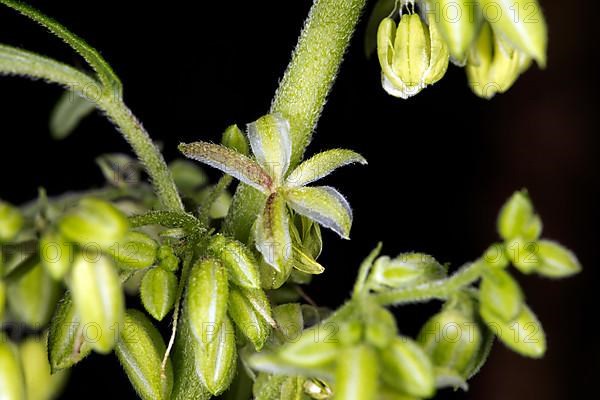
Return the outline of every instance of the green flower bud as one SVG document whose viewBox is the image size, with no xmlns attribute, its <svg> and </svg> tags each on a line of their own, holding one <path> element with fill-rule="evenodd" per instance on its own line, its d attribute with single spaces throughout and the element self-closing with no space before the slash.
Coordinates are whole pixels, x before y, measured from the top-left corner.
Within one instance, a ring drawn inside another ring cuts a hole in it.
<svg viewBox="0 0 600 400">
<path fill-rule="evenodd" d="M 6 285 L 1 279 L 0 281 L 0 324 L 2 323 L 6 306 Z"/>
<path fill-rule="evenodd" d="M 520 51 L 514 48 L 500 37 L 494 33 L 488 23 L 484 23 L 480 31 L 479 36 L 472 47 L 467 60 L 466 71 L 470 86 L 473 92 L 480 97 L 487 99 L 491 98 L 497 93 L 504 93 L 511 87 L 518 77 L 528 66 L 528 60 L 526 55 Z"/>
<path fill-rule="evenodd" d="M 46 344 L 45 338 L 30 337 L 20 344 L 19 351 L 25 377 L 27 396 L 27 400 L 49 400 L 57 398 L 65 385 L 68 377 L 68 371 L 62 371 L 52 374 L 48 359 Z"/>
<path fill-rule="evenodd" d="M 144 314 L 137 310 L 130 309 L 126 312 L 124 320 L 124 327 L 121 331 L 115 348 L 115 352 L 129 379 L 139 396 L 145 400 L 157 400 L 170 399 L 173 382 L 173 372 L 170 360 L 167 361 L 166 369 L 162 370 L 162 362 L 166 347 L 160 334 Z"/>
<path fill-rule="evenodd" d="M 393 259 L 387 256 L 379 257 L 375 262 L 369 280 L 369 285 L 374 289 L 399 288 L 424 282 L 443 278 L 447 270 L 432 257 L 428 255 L 420 253 L 404 253 Z"/>
<path fill-rule="evenodd" d="M 59 232 L 49 231 L 42 236 L 39 244 L 40 258 L 45 268 L 52 277 L 56 280 L 61 280 L 68 272 L 74 259 L 74 244 L 67 241 Z"/>
<path fill-rule="evenodd" d="M 205 346 L 197 346 L 196 351 L 196 372 L 201 379 L 208 391 L 214 395 L 218 395 L 228 388 L 235 374 L 237 353 L 235 338 L 235 332 L 232 324 L 229 318 L 225 317 L 222 322 L 222 326 L 219 327 L 217 337 Z"/>
<path fill-rule="evenodd" d="M 529 274 L 535 271 L 540 266 L 540 260 L 538 250 L 538 243 L 534 241 L 526 241 L 521 238 L 515 238 L 506 243 L 506 251 L 509 259 L 515 267 L 525 274 Z"/>
<path fill-rule="evenodd" d="M 570 276 L 580 272 L 581 270 L 581 266 L 577 258 L 571 251 L 557 243 L 549 240 L 541 240 L 537 242 L 537 250 L 540 261 L 539 266 L 535 268 L 535 272 L 541 275 L 552 278 L 561 278 Z"/>
<path fill-rule="evenodd" d="M 448 47 L 449 52 L 454 61 L 460 65 L 464 65 L 469 50 L 474 40 L 479 29 L 482 17 L 481 11 L 476 2 L 469 0 L 431 0 L 428 4 L 427 13 L 433 13 L 435 19 L 435 23 Z"/>
<path fill-rule="evenodd" d="M 277 270 L 270 265 L 261 257 L 259 261 L 259 273 L 261 281 L 261 287 L 266 290 L 278 289 L 287 281 L 290 276 L 292 271 L 293 263 L 290 262 L 281 264 L 281 270 Z"/>
<path fill-rule="evenodd" d="M 51 322 L 49 329 L 48 342 L 48 356 L 52 373 L 71 367 L 87 356 L 92 350 L 90 343 L 86 340 L 86 336 L 91 335 L 96 335 L 94 329 L 88 329 L 83 325 L 74 305 L 70 294 L 68 292 L 59 303 L 53 316 Z"/>
<path fill-rule="evenodd" d="M 354 346 L 362 341 L 365 329 L 362 322 L 358 320 L 354 320 L 341 324 L 337 336 L 342 346 Z"/>
<path fill-rule="evenodd" d="M 172 272 L 176 272 L 179 267 L 179 260 L 175 254 L 173 248 L 167 245 L 161 245 L 157 251 L 157 257 L 159 266 L 167 271 Z"/>
<path fill-rule="evenodd" d="M 498 217 L 498 231 L 501 237 L 505 240 L 520 238 L 530 241 L 537 240 L 541 234 L 542 230 L 542 225 L 540 217 L 534 213 L 533 205 L 526 191 L 516 191 L 507 202 L 503 206 Z"/>
<path fill-rule="evenodd" d="M 165 270 L 160 268 L 153 268 L 145 274 L 141 284 L 140 293 L 142 302 L 147 312 L 156 320 L 160 321 L 170 312 L 174 305 L 177 289 L 177 278 L 174 273 Z"/>
<path fill-rule="evenodd" d="M 397 334 L 397 328 L 396 321 L 392 313 L 380 306 L 375 306 L 371 308 L 366 316 L 367 322 L 365 328 L 365 337 L 367 342 L 380 349 L 384 349 L 394 338 Z"/>
<path fill-rule="evenodd" d="M 9 241 L 15 238 L 22 228 L 24 223 L 24 219 L 20 211 L 15 207 L 5 202 L 0 201 L 0 243 Z"/>
<path fill-rule="evenodd" d="M 238 286 L 253 288 L 260 288 L 260 277 L 258 269 L 258 263 L 249 249 L 241 243 L 236 240 L 227 238 L 221 235 L 215 235 L 211 241 L 208 249 L 214 257 L 220 259 L 223 264 L 227 267 L 231 281 Z"/>
<path fill-rule="evenodd" d="M 203 347 L 216 338 L 218 330 L 226 317 L 226 313 L 228 304 L 228 283 L 227 272 L 224 266 L 218 260 L 207 258 L 198 261 L 192 268 L 189 279 L 186 304 L 187 312 L 187 316 L 191 329 L 197 340 Z"/>
<path fill-rule="evenodd" d="M 488 265 L 493 268 L 497 268 L 502 269 L 508 267 L 510 262 L 507 256 L 504 246 L 501 244 L 494 244 L 489 247 L 484 254 L 483 261 Z"/>
<path fill-rule="evenodd" d="M 387 349 L 380 350 L 379 354 L 381 362 L 382 379 L 388 385 L 406 394 L 418 397 L 431 397 L 435 391 L 435 379 L 433 366 L 429 358 L 420 346 L 409 338 L 401 337 L 396 337 L 390 344 Z"/>
<path fill-rule="evenodd" d="M 21 277 L 18 281 L 11 283 L 8 287 L 8 302 L 10 309 L 18 319 L 31 327 L 38 329 L 46 325 L 49 321 L 59 298 L 61 289 L 59 285 L 46 271 L 40 263 L 38 263 Z"/>
<path fill-rule="evenodd" d="M 18 354 L 14 346 L 8 340 L 4 333 L 0 332 L 0 398 L 10 400 L 27 400 L 25 381 L 22 368 Z"/>
<path fill-rule="evenodd" d="M 277 327 L 274 333 L 281 344 L 288 342 L 292 342 L 298 339 L 302 333 L 304 326 L 304 319 L 301 306 L 297 303 L 290 303 L 288 304 L 283 304 L 278 306 L 273 309 L 273 317 L 276 322 Z"/>
<path fill-rule="evenodd" d="M 509 322 L 505 322 L 494 313 L 486 307 L 481 307 L 480 312 L 482 317 L 492 332 L 508 347 L 514 351 L 524 356 L 535 358 L 539 358 L 543 356 L 546 350 L 546 343 L 545 334 L 541 324 L 531 310 L 524 304 L 520 313 L 514 321 Z"/>
<path fill-rule="evenodd" d="M 114 257 L 120 267 L 124 269 L 143 269 L 152 266 L 156 260 L 158 244 L 151 238 L 142 232 L 130 231 L 125 234 L 124 238 L 108 247 L 108 253 Z"/>
<path fill-rule="evenodd" d="M 124 296 L 116 269 L 109 258 L 97 254 L 93 256 L 83 253 L 76 256 L 72 270 L 70 286 L 74 304 L 81 319 L 85 339 L 95 351 L 105 354 L 111 352 L 116 342 L 116 334 L 122 326 L 124 314 Z"/>
<path fill-rule="evenodd" d="M 228 127 L 224 132 L 222 138 L 222 144 L 227 147 L 231 148 L 237 151 L 242 154 L 247 155 L 249 154 L 249 145 L 245 135 L 238 127 L 237 125 L 233 124 Z"/>
<path fill-rule="evenodd" d="M 228 311 L 229 315 L 239 329 L 253 344 L 257 351 L 260 351 L 268 338 L 270 333 L 270 326 L 258 311 L 254 307 L 250 300 L 246 295 L 248 292 L 242 291 L 231 285 L 229 295 L 229 302 Z"/>
<path fill-rule="evenodd" d="M 436 82 L 443 77 L 447 69 L 449 57 L 447 47 L 433 22 L 433 16 L 429 16 L 428 22 L 429 26 L 423 23 L 418 14 L 407 14 L 402 16 L 397 27 L 394 21 L 389 18 L 384 19 L 380 24 L 378 32 L 378 55 L 380 64 L 382 68 L 382 86 L 390 95 L 405 99 L 418 93 L 427 86 Z"/>
<path fill-rule="evenodd" d="M 122 240 L 127 232 L 128 226 L 128 222 L 125 216 L 111 204 L 105 201 L 91 198 L 87 198 L 80 201 L 79 205 L 63 216 L 59 223 L 59 227 L 62 234 L 69 240 L 71 240 L 83 246 L 90 245 L 97 245 L 104 249 L 109 247 Z"/>
<path fill-rule="evenodd" d="M 292 365 L 302 368 L 311 368 L 326 367 L 334 361 L 339 354 L 339 348 L 338 339 L 333 336 L 331 327 L 327 327 L 323 325 L 318 325 L 304 331 L 298 339 L 283 346 L 279 350 L 278 354 L 281 359 Z"/>
<path fill-rule="evenodd" d="M 520 314 L 524 301 L 522 292 L 518 284 L 506 270 L 494 269 L 487 269 L 484 274 L 480 288 L 480 306 L 485 308 L 494 313 L 505 322 L 512 321 Z"/>
<path fill-rule="evenodd" d="M 511 0 L 478 0 L 484 16 L 494 29 L 494 31 L 499 33 L 515 47 L 537 61 L 540 66 L 544 67 L 546 63 L 547 37 L 547 30 L 545 20 L 541 8 L 536 0 L 521 1 Z"/>
<path fill-rule="evenodd" d="M 177 187 L 184 193 L 190 194 L 196 189 L 205 185 L 210 181 L 202 169 L 195 163 L 185 160 L 177 160 L 168 165 Z"/>
<path fill-rule="evenodd" d="M 356 400 L 375 399 L 378 392 L 378 385 L 379 367 L 376 353 L 369 345 L 359 345 L 342 350 L 336 368 L 334 393 L 335 399 L 344 400 Z"/>
<path fill-rule="evenodd" d="M 456 372 L 464 379 L 468 378 L 482 344 L 482 335 L 481 330 L 475 321 L 456 309 L 448 309 L 439 313 L 428 320 L 419 333 L 417 340 L 431 358 L 435 367 L 447 369 Z"/>
</svg>

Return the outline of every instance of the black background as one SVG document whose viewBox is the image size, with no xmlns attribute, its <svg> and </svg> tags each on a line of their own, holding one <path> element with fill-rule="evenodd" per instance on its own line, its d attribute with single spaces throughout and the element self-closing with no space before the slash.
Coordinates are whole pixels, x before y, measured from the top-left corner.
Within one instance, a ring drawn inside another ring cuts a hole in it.
<svg viewBox="0 0 600 400">
<path fill-rule="evenodd" d="M 444 392 L 440 397 L 482 399 L 557 399 L 582 397 L 593 385 L 600 358 L 598 340 L 590 323 L 597 316 L 595 287 L 599 284 L 597 266 L 600 167 L 597 113 L 597 65 L 593 62 L 597 39 L 596 2 L 580 3 L 574 8 L 555 0 L 544 0 L 543 4 L 550 29 L 549 64 L 544 72 L 533 66 L 508 93 L 485 102 L 470 93 L 463 70 L 452 66 L 443 80 L 407 102 L 387 96 L 380 87 L 378 63 L 364 59 L 362 48 L 364 19 L 349 51 L 308 153 L 339 146 L 357 150 L 367 157 L 370 166 L 346 168 L 326 180 L 347 195 L 356 213 L 351 241 L 342 241 L 328 232 L 322 261 L 328 270 L 307 289 L 310 296 L 323 305 L 337 306 L 348 296 L 359 262 L 382 239 L 385 253 L 392 255 L 406 250 L 424 251 L 456 267 L 479 256 L 496 238 L 495 215 L 505 199 L 515 190 L 526 186 L 544 221 L 544 236 L 558 240 L 578 253 L 585 270 L 577 277 L 559 282 L 517 275 L 526 291 L 528 302 L 537 313 L 547 331 L 549 350 L 544 360 L 527 360 L 497 344 L 490 359 L 467 394 Z M 162 141 L 167 160 L 177 157 L 176 144 L 181 141 L 218 140 L 223 129 L 231 123 L 245 124 L 266 113 L 312 1 L 307 0 L 238 2 L 29 1 L 56 18 L 102 51 L 124 82 L 126 100 L 155 140 Z M 47 126 L 49 112 L 62 90 L 30 80 L 1 77 L 0 81 L 1 177 L 0 197 L 18 204 L 34 197 L 41 185 L 51 194 L 101 185 L 102 178 L 92 159 L 101 153 L 127 150 L 125 142 L 99 114 L 84 121 L 76 133 L 61 143 L 51 140 Z M 114 358 L 95 356 L 76 367 L 64 399 L 109 396 L 134 397 Z M 2 8 L 0 12 L 0 41 L 39 52 L 81 67 L 82 61 L 64 45 L 30 21 Z M 401 308 L 397 313 L 402 331 L 411 335 L 439 305 Z"/>
</svg>

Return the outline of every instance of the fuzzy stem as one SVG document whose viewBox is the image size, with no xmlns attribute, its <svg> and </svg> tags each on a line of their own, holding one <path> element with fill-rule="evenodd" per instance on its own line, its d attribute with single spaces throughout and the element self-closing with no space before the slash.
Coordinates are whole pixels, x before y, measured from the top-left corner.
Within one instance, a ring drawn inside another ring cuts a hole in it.
<svg viewBox="0 0 600 400">
<path fill-rule="evenodd" d="M 300 161 L 309 142 L 336 76 L 366 0 L 316 0 L 311 9 L 288 67 L 272 102 L 271 112 L 278 112 L 290 122 L 292 143 L 291 169 Z M 225 232 L 245 242 L 248 238 L 249 231 L 264 202 L 264 195 L 245 185 L 240 185 L 237 191 L 232 205 L 232 209 L 225 222 L 224 228 Z"/>
</svg>

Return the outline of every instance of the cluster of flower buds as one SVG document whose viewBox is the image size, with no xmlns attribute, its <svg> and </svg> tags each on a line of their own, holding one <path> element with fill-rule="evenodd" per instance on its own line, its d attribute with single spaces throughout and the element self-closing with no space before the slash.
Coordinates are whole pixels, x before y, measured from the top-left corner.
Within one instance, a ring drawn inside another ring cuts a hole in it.
<svg viewBox="0 0 600 400">
<path fill-rule="evenodd" d="M 380 22 L 377 34 L 377 51 L 382 71 L 382 87 L 391 95 L 402 98 L 407 98 L 416 94 L 425 87 L 438 81 L 445 74 L 449 59 L 458 66 L 465 66 L 470 87 L 477 96 L 489 99 L 497 93 L 504 93 L 530 65 L 534 59 L 542 69 L 546 63 L 547 33 L 544 18 L 537 0 L 380 0 L 374 11 L 373 18 L 377 18 L 384 10 L 388 10 L 389 16 Z"/>
</svg>

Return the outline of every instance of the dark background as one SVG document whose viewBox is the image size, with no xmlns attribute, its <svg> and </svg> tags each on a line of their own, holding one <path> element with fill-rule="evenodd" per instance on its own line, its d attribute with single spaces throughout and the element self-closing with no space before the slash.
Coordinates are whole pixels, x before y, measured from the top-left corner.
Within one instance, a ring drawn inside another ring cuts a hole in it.
<svg viewBox="0 0 600 400">
<path fill-rule="evenodd" d="M 527 187 L 544 222 L 544 236 L 560 241 L 577 253 L 585 269 L 578 277 L 558 282 L 535 277 L 517 276 L 548 334 L 549 350 L 543 361 L 522 358 L 497 343 L 490 359 L 467 394 L 444 392 L 440 397 L 482 399 L 551 399 L 580 398 L 593 388 L 600 355 L 597 336 L 590 323 L 597 316 L 595 286 L 600 284 L 597 269 L 600 169 L 597 104 L 598 75 L 594 57 L 598 35 L 597 2 L 586 2 L 570 8 L 557 0 L 542 0 L 550 30 L 549 62 L 546 71 L 533 66 L 508 93 L 485 102 L 471 94 L 462 69 L 450 67 L 445 79 L 408 101 L 392 98 L 380 88 L 378 62 L 365 60 L 362 50 L 364 18 L 347 56 L 308 153 L 340 146 L 356 150 L 368 157 L 369 167 L 350 167 L 327 179 L 349 197 L 355 212 L 353 240 L 347 243 L 326 232 L 326 249 L 321 259 L 328 271 L 306 290 L 318 303 L 335 307 L 347 297 L 361 259 L 382 239 L 387 255 L 410 250 L 427 252 L 455 267 L 480 255 L 496 238 L 495 218 L 501 204 L 514 190 Z M 311 0 L 235 2 L 31 1 L 102 51 L 124 82 L 126 101 L 156 140 L 162 141 L 168 161 L 177 156 L 176 145 L 179 141 L 218 140 L 223 129 L 230 123 L 246 124 L 267 112 L 273 94 L 282 75 Z M 18 204 L 34 197 L 41 185 L 51 194 L 101 185 L 102 178 L 92 159 L 99 154 L 128 149 L 119 134 L 98 114 L 84 121 L 76 133 L 61 143 L 50 139 L 47 127 L 48 115 L 61 89 L 28 80 L 0 77 L 0 100 L 2 185 L 0 197 Z M 96 356 L 76 367 L 64 399 L 103 396 L 133 397 L 132 393 L 114 358 Z M 0 41 L 50 55 L 75 65 L 83 65 L 80 58 L 33 23 L 9 10 L 0 9 Z M 439 305 L 400 308 L 397 314 L 403 331 L 411 335 Z"/>
</svg>

